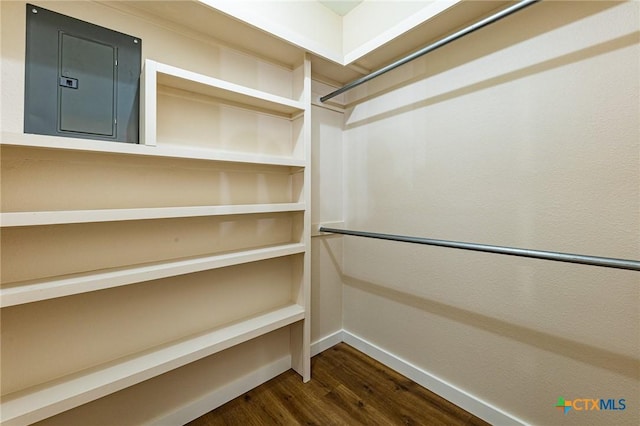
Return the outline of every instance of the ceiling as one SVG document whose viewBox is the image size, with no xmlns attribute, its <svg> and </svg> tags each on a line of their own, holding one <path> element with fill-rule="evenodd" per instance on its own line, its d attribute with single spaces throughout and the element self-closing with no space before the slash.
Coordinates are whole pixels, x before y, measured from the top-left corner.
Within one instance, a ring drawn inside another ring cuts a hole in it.
<svg viewBox="0 0 640 426">
<path fill-rule="evenodd" d="M 338 15 L 343 16 L 347 14 L 357 6 L 365 0 L 318 0 L 318 2 L 331 10 Z"/>
<path fill-rule="evenodd" d="M 124 9 L 132 13 L 147 17 L 153 16 L 166 22 L 172 22 L 194 33 L 214 38 L 234 48 L 245 51 L 288 66 L 292 66 L 299 62 L 304 49 L 265 31 L 242 22 L 230 16 L 205 6 L 195 1 L 157 1 L 131 0 L 126 2 L 103 0 L 100 1 L 119 9 Z M 386 65 L 397 59 L 415 51 L 436 40 L 509 4 L 506 0 L 491 0 L 489 1 L 463 1 L 448 9 L 443 13 L 419 25 L 345 66 L 327 59 L 316 54 L 312 54 L 312 72 L 317 79 L 336 85 L 341 85 Z M 338 4 L 355 8 L 362 1 L 321 1 L 322 4 L 338 8 Z"/>
</svg>

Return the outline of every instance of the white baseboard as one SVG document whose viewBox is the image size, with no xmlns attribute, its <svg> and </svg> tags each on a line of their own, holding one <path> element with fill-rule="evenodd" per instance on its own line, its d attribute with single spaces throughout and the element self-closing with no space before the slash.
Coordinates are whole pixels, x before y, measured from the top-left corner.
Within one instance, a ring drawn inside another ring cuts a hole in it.
<svg viewBox="0 0 640 426">
<path fill-rule="evenodd" d="M 312 357 L 330 348 L 335 345 L 344 341 L 343 334 L 343 330 L 340 330 L 322 338 L 311 344 L 311 355 Z"/>
<path fill-rule="evenodd" d="M 476 416 L 492 424 L 501 425 L 515 425 L 520 426 L 527 424 L 523 421 L 483 401 L 447 382 L 419 368 L 389 352 L 343 329 L 341 333 L 344 342 L 417 383 Z"/>
<path fill-rule="evenodd" d="M 311 346 L 311 356 L 314 356 L 341 342 L 345 342 L 374 359 L 478 417 L 492 424 L 522 426 L 526 423 L 492 405 L 421 369 L 385 350 L 346 330 L 339 330 L 314 342 Z M 291 368 L 291 360 L 288 356 L 282 358 L 232 382 L 177 410 L 151 423 L 154 425 L 182 425 L 245 393 Z"/>
<path fill-rule="evenodd" d="M 183 425 L 193 420 L 260 385 L 269 380 L 285 372 L 291 368 L 291 356 L 286 356 L 279 359 L 229 383 L 217 389 L 195 401 L 183 406 L 169 414 L 155 420 L 149 424 L 160 426 L 161 425 Z"/>
</svg>

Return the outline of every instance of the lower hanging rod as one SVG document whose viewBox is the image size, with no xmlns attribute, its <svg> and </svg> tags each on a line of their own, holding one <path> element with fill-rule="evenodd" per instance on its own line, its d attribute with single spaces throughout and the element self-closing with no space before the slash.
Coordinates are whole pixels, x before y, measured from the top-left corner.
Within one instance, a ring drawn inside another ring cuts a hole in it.
<svg viewBox="0 0 640 426">
<path fill-rule="evenodd" d="M 603 257 L 557 252 L 526 249 L 482 244 L 434 239 L 418 237 L 348 230 L 343 229 L 329 228 L 321 226 L 318 231 L 330 233 L 403 242 L 460 249 L 485 252 L 555 261 L 590 265 L 611 268 L 640 271 L 640 261 L 634 260 Z"/>
</svg>

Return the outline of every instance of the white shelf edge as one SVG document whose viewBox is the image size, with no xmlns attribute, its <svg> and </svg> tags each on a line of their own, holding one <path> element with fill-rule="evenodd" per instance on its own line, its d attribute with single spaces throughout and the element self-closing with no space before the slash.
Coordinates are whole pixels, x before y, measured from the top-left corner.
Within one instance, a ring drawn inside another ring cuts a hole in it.
<svg viewBox="0 0 640 426">
<path fill-rule="evenodd" d="M 302 112 L 306 109 L 303 102 L 265 92 L 187 70 L 151 60 L 146 58 L 145 64 L 145 68 L 151 71 L 181 80 L 183 83 L 173 84 L 167 84 L 158 80 L 158 84 L 199 93 L 208 94 L 212 96 L 250 106 L 268 110 L 273 112 L 290 115 Z M 195 90 L 191 87 L 193 83 L 209 88 L 209 92 L 200 90 Z"/>
<path fill-rule="evenodd" d="M 104 222 L 155 219 L 229 215 L 288 212 L 303 211 L 305 208 L 304 203 L 274 203 L 272 204 L 259 204 L 237 205 L 205 206 L 173 207 L 147 208 L 118 209 L 75 210 L 65 211 L 45 211 L 11 212 L 0 213 L 0 227 L 11 227 L 49 225 L 79 223 Z"/>
<path fill-rule="evenodd" d="M 2 132 L 0 146 L 16 146 L 32 148 L 56 149 L 86 152 L 130 155 L 167 158 L 174 158 L 213 161 L 296 167 L 305 167 L 305 160 L 284 156 L 269 155 L 191 148 L 184 148 L 169 146 L 159 146 L 95 140 L 9 132 Z"/>
<path fill-rule="evenodd" d="M 203 271 L 297 254 L 305 252 L 306 248 L 303 243 L 292 243 L 214 255 L 190 258 L 186 259 L 150 263 L 121 268 L 114 268 L 44 279 L 12 283 L 8 283 L 9 287 L 0 288 L 0 307 L 6 307 L 105 289 L 147 281 Z"/>
<path fill-rule="evenodd" d="M 305 318 L 305 310 L 301 305 L 291 304 L 250 318 L 175 342 L 164 345 L 50 382 L 4 396 L 1 406 L 1 422 L 6 426 L 30 424 L 110 394 L 218 352 L 288 325 Z"/>
</svg>

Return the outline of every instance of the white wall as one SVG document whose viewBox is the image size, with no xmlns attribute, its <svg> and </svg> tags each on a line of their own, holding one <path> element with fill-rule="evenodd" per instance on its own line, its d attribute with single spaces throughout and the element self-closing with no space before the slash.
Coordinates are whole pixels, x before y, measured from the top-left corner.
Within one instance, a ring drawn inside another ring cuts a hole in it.
<svg viewBox="0 0 640 426">
<path fill-rule="evenodd" d="M 533 6 L 355 90 L 350 94 L 354 106 L 345 113 L 345 196 L 347 228 L 631 259 L 640 259 L 640 125 L 639 2 L 545 2 Z M 344 325 L 345 329 L 525 422 L 536 424 L 639 424 L 640 280 L 636 272 L 344 237 Z M 559 398 L 625 398 L 627 411 L 561 413 L 553 406 Z"/>
<path fill-rule="evenodd" d="M 344 117 L 342 113 L 314 105 L 312 111 L 312 224 L 341 222 L 344 216 L 343 195 L 344 190 L 343 159 L 344 155 L 343 134 Z M 311 331 L 311 342 L 317 342 L 342 330 L 342 249 L 343 239 L 335 236 L 317 236 L 312 239 L 312 279 L 311 310 L 312 314 Z M 313 81 L 312 86 L 313 97 L 317 97 L 317 93 L 324 93 L 333 89 L 322 83 Z"/>
</svg>

